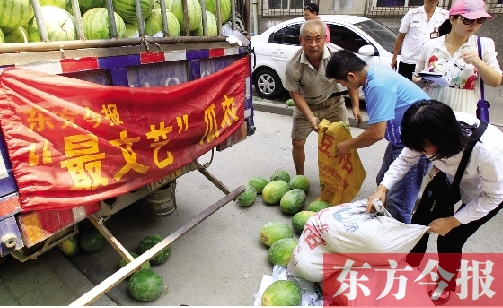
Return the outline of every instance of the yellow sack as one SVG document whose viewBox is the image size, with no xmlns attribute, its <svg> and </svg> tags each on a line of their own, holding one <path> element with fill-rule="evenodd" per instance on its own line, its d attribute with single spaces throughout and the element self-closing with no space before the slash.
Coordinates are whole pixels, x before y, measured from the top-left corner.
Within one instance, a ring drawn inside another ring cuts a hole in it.
<svg viewBox="0 0 503 308">
<path fill-rule="evenodd" d="M 356 197 L 366 176 L 366 172 L 362 164 L 356 149 L 352 149 L 342 157 L 338 157 L 335 151 L 337 144 L 352 138 L 349 127 L 349 121 L 331 122 L 325 119 L 319 124 L 318 137 L 318 159 L 321 193 L 321 200 L 331 204 L 332 206 L 350 202 Z"/>
</svg>

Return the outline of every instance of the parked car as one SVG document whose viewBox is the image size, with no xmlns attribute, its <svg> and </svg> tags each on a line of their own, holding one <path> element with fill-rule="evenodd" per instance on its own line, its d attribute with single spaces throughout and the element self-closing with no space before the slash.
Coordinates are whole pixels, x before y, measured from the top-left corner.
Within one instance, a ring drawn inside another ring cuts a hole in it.
<svg viewBox="0 0 503 308">
<path fill-rule="evenodd" d="M 276 98 L 284 91 L 283 82 L 285 78 L 286 62 L 290 56 L 300 48 L 299 38 L 301 25 L 305 21 L 303 17 L 288 20 L 270 28 L 260 35 L 252 36 L 251 43 L 254 53 L 252 78 L 254 86 L 260 97 L 271 99 Z M 397 34 L 390 29 L 371 19 L 364 17 L 341 15 L 320 15 L 321 20 L 327 24 L 330 29 L 330 41 L 328 45 L 331 50 L 338 50 L 342 48 L 355 52 L 362 59 L 370 65 L 374 65 L 391 68 L 391 59 Z"/>
</svg>

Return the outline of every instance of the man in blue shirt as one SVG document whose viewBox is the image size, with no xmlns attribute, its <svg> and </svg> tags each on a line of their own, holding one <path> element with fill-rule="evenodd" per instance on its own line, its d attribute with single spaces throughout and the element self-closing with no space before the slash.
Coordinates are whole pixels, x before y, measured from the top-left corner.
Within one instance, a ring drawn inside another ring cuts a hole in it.
<svg viewBox="0 0 503 308">
<path fill-rule="evenodd" d="M 326 77 L 335 79 L 346 88 L 357 89 L 362 85 L 366 103 L 366 108 L 369 118 L 369 127 L 357 137 L 338 144 L 336 150 L 337 156 L 342 156 L 352 149 L 367 147 L 384 138 L 389 142 L 384 155 L 381 169 L 376 178 L 377 185 L 379 185 L 392 162 L 398 157 L 403 147 L 400 137 L 400 126 L 404 112 L 413 104 L 419 101 L 430 99 L 424 91 L 412 82 L 394 71 L 385 68 L 374 66 L 369 66 L 352 52 L 345 50 L 333 53 L 326 69 Z M 394 218 L 404 223 L 410 223 L 412 212 L 416 202 L 423 178 L 430 164 L 423 156 L 419 163 L 411 168 L 409 172 L 387 193 L 386 206 Z"/>
</svg>

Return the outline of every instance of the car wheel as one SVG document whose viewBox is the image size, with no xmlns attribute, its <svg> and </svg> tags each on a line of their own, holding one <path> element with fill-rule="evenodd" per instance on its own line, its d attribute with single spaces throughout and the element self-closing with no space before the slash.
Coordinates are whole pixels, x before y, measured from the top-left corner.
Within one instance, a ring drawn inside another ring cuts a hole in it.
<svg viewBox="0 0 503 308">
<path fill-rule="evenodd" d="M 267 68 L 261 68 L 256 74 L 254 80 L 254 85 L 257 92 L 260 97 L 268 99 L 272 99 L 278 97 L 284 90 L 282 83 L 276 72 L 274 70 Z"/>
</svg>

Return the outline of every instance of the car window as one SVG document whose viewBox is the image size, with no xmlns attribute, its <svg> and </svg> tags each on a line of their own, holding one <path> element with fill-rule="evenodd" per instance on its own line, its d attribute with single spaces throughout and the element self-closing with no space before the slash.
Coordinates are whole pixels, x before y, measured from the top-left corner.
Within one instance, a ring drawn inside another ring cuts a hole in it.
<svg viewBox="0 0 503 308">
<path fill-rule="evenodd" d="M 397 36 L 392 30 L 373 20 L 367 20 L 354 25 L 359 28 L 371 37 L 378 43 L 387 51 L 392 53 L 393 51 Z"/>
<path fill-rule="evenodd" d="M 300 45 L 300 41 L 299 40 L 301 23 L 297 24 L 290 25 L 279 30 L 271 34 L 268 41 L 271 43 L 283 44 L 294 45 Z"/>
<path fill-rule="evenodd" d="M 369 44 L 369 42 L 358 34 L 351 30 L 343 26 L 338 25 L 334 24 L 327 24 L 330 30 L 330 41 L 335 44 L 345 49 L 356 53 L 362 46 Z"/>
</svg>

